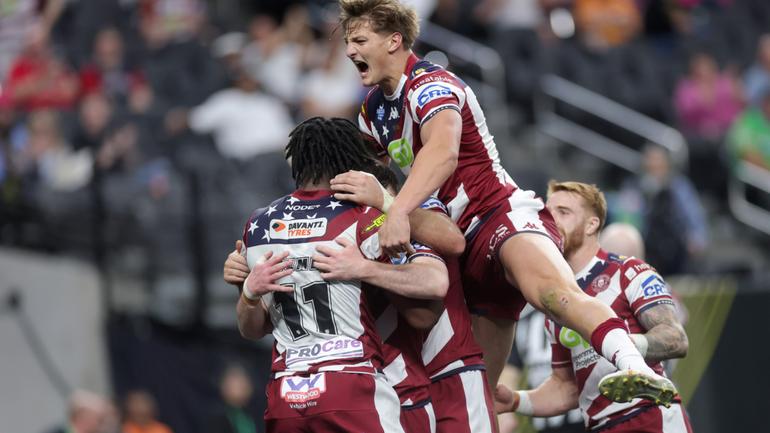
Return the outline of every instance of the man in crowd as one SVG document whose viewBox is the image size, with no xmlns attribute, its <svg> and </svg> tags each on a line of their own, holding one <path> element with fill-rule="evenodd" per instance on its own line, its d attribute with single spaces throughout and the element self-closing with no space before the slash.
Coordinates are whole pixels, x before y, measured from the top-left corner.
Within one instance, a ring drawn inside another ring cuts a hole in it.
<svg viewBox="0 0 770 433">
<path fill-rule="evenodd" d="M 550 182 L 547 203 L 565 240 L 565 255 L 581 288 L 589 295 L 609 306 L 628 324 L 634 342 L 656 373 L 664 375 L 660 361 L 685 356 L 688 348 L 687 335 L 678 320 L 669 289 L 655 269 L 640 259 L 615 255 L 600 248 L 598 238 L 606 217 L 606 202 L 602 193 L 595 186 L 577 182 Z M 612 400 L 613 394 L 624 388 L 622 372 L 602 357 L 576 332 L 547 319 L 546 326 L 552 343 L 552 375 L 534 390 L 514 392 L 500 384 L 495 393 L 497 411 L 503 412 L 515 411 L 525 415 L 552 416 L 580 406 L 586 430 L 608 432 L 691 432 L 689 421 L 678 397 L 673 398 L 665 407 L 659 406 L 658 392 L 640 383 L 638 392 L 655 402 L 639 399 L 621 403 Z"/>
</svg>

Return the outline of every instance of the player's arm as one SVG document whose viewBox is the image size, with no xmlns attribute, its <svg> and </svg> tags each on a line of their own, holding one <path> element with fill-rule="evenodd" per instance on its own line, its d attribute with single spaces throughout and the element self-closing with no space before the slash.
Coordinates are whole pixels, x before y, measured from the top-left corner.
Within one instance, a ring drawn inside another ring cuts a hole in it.
<svg viewBox="0 0 770 433">
<path fill-rule="evenodd" d="M 411 238 L 421 243 L 428 245 L 441 256 L 448 257 L 460 256 L 465 248 L 465 238 L 456 225 L 446 215 L 426 209 L 418 208 L 409 214 L 410 232 Z M 330 183 L 337 199 L 351 201 L 361 205 L 373 207 L 387 213 L 393 198 L 389 191 L 382 186 L 374 175 L 360 171 L 348 171 L 333 178 Z"/>
<path fill-rule="evenodd" d="M 632 334 L 631 337 L 646 360 L 653 362 L 669 359 L 685 357 L 688 351 L 689 343 L 686 332 L 677 318 L 674 306 L 669 304 L 658 304 L 643 310 L 637 314 L 637 318 L 646 331 L 644 334 Z"/>
<path fill-rule="evenodd" d="M 496 413 L 515 412 L 530 416 L 547 417 L 561 414 L 578 407 L 578 388 L 570 365 L 554 368 L 551 375 L 539 386 L 533 390 L 523 391 L 511 391 L 506 385 L 498 384 L 494 394 Z"/>
<path fill-rule="evenodd" d="M 421 330 L 428 330 L 436 323 L 444 308 L 443 302 L 439 300 L 430 300 L 409 298 L 386 291 L 386 294 L 389 301 L 404 318 L 411 327 Z"/>
<path fill-rule="evenodd" d="M 382 249 L 392 256 L 395 252 L 407 250 L 409 242 L 409 224 L 408 215 L 417 208 L 452 175 L 457 166 L 459 154 L 462 129 L 462 120 L 459 112 L 453 109 L 444 109 L 425 122 L 420 130 L 420 135 L 423 146 L 413 163 L 410 173 L 400 192 L 395 198 L 388 212 L 388 218 L 380 231 Z"/>
<path fill-rule="evenodd" d="M 418 299 L 442 299 L 446 294 L 449 283 L 448 273 L 445 264 L 439 259 L 428 256 L 422 256 L 411 259 L 409 263 L 397 265 L 369 260 L 364 257 L 356 244 L 343 236 L 335 240 L 343 248 L 337 249 L 324 246 L 317 246 L 317 254 L 313 256 L 314 267 L 318 269 L 325 280 L 359 280 L 382 288 L 397 295 Z"/>
<path fill-rule="evenodd" d="M 285 252 L 275 255 L 269 251 L 258 264 L 254 265 L 244 283 L 242 292 L 236 308 L 239 331 L 244 338 L 255 340 L 260 339 L 272 331 L 272 326 L 267 309 L 261 298 L 265 294 L 272 292 L 292 292 L 293 288 L 276 284 L 276 281 L 291 274 L 293 270 L 284 261 L 289 253 Z"/>
</svg>

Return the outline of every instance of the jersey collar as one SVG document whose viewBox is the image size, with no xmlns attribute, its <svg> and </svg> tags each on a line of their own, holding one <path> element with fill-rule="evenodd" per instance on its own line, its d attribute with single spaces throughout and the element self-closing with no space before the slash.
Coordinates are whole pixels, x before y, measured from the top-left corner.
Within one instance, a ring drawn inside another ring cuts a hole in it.
<svg viewBox="0 0 770 433">
<path fill-rule="evenodd" d="M 585 267 L 575 274 L 576 280 L 580 280 L 586 277 L 598 262 L 605 262 L 608 256 L 604 250 L 600 248 L 596 254 L 589 262 Z"/>
<path fill-rule="evenodd" d="M 394 92 L 390 95 L 383 93 L 386 100 L 391 101 L 398 99 L 401 94 L 407 80 L 414 66 L 420 59 L 413 53 L 411 53 L 407 60 L 406 64 L 405 69 Z"/>
</svg>

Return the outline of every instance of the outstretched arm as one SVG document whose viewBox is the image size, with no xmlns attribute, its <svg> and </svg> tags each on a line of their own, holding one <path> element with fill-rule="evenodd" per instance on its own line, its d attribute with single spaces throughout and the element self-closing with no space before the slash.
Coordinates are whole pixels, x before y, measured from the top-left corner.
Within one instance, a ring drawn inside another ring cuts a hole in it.
<svg viewBox="0 0 770 433">
<path fill-rule="evenodd" d="M 644 334 L 631 334 L 631 337 L 642 354 L 647 361 L 655 362 L 668 359 L 679 358 L 686 356 L 689 345 L 688 338 L 685 331 L 677 318 L 676 313 L 673 306 L 668 304 L 659 304 L 644 310 L 637 316 L 642 326 L 648 331 Z"/>
<path fill-rule="evenodd" d="M 442 299 L 446 294 L 449 282 L 446 266 L 441 260 L 429 257 L 417 257 L 409 263 L 398 265 L 394 265 L 367 260 L 361 253 L 357 245 L 346 238 L 340 237 L 335 241 L 344 248 L 338 249 L 321 246 L 317 247 L 318 254 L 313 256 L 314 266 L 321 271 L 321 276 L 326 280 L 359 280 L 382 288 L 397 295 L 418 299 Z"/>
<path fill-rule="evenodd" d="M 562 414 L 578 406 L 578 390 L 571 366 L 554 368 L 551 376 L 544 381 L 540 386 L 533 390 L 525 391 L 511 391 L 506 385 L 498 384 L 494 394 L 496 413 L 516 412 L 526 415 L 544 417 Z"/>
<path fill-rule="evenodd" d="M 419 206 L 450 177 L 457 167 L 462 129 L 462 118 L 456 110 L 445 109 L 430 119 L 421 127 L 420 136 L 423 146 L 414 161 L 408 178 L 388 211 L 388 217 L 380 231 L 380 242 L 384 251 L 391 256 L 408 250 L 410 233 L 408 215 Z"/>
</svg>

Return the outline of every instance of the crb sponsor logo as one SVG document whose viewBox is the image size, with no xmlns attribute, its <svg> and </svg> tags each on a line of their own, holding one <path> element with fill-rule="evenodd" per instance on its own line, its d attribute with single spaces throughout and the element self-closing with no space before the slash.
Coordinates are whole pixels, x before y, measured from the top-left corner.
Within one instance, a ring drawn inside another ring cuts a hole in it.
<svg viewBox="0 0 770 433">
<path fill-rule="evenodd" d="M 418 95 L 417 99 L 417 103 L 420 108 L 424 106 L 430 101 L 442 97 L 451 95 L 453 93 L 449 87 L 439 84 L 431 84 L 426 86 L 422 89 Z"/>
<path fill-rule="evenodd" d="M 317 399 L 326 391 L 325 373 L 319 373 L 313 374 L 307 377 L 289 376 L 282 379 L 280 391 L 280 395 L 283 400 L 289 403 L 298 404 L 304 404 Z"/>
<path fill-rule="evenodd" d="M 318 218 L 314 219 L 308 219 L 292 220 L 288 221 L 275 219 L 270 221 L 270 236 L 274 239 L 291 239 L 304 238 L 319 237 L 326 234 L 327 222 L 327 218 Z"/>
<path fill-rule="evenodd" d="M 300 211 L 313 210 L 318 208 L 322 205 L 294 205 L 288 204 L 285 206 L 285 210 L 294 211 Z"/>
<path fill-rule="evenodd" d="M 667 286 L 665 282 L 656 274 L 651 276 L 643 282 L 641 286 L 644 298 L 646 299 L 662 295 L 668 295 L 669 291 Z"/>
<path fill-rule="evenodd" d="M 315 363 L 332 359 L 355 358 L 362 357 L 364 353 L 363 344 L 358 340 L 345 337 L 338 337 L 311 345 L 295 347 L 288 347 L 285 351 L 285 361 L 287 368 L 298 363 Z"/>
</svg>

